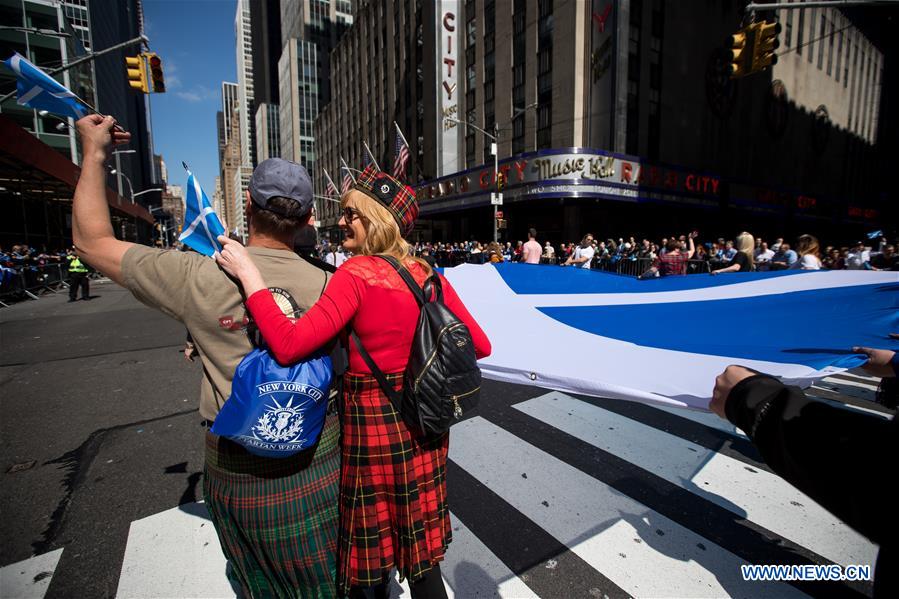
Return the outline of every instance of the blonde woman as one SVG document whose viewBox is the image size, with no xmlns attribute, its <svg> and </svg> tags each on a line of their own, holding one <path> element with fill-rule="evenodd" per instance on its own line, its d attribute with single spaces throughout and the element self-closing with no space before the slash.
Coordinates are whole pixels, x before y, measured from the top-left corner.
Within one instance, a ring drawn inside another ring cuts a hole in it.
<svg viewBox="0 0 899 599">
<path fill-rule="evenodd" d="M 797 251 L 800 258 L 788 268 L 792 269 L 813 270 L 819 270 L 823 267 L 819 255 L 820 249 L 818 239 L 811 235 L 806 234 L 799 237 Z"/>
<path fill-rule="evenodd" d="M 409 578 L 412 597 L 446 597 L 439 567 L 452 536 L 446 490 L 446 463 L 449 434 L 424 439 L 408 429 L 375 379 L 355 343 L 348 343 L 350 366 L 345 378 L 341 409 L 341 436 L 340 525 L 337 554 L 339 592 L 355 596 L 388 597 L 388 579 L 394 566 L 402 578 Z M 277 307 L 260 274 L 241 245 L 224 238 L 219 264 L 242 283 L 247 299 L 246 304 L 275 357 L 285 364 L 303 358 L 351 326 L 370 356 L 396 390 L 401 387 L 420 307 L 401 277 L 392 266 L 376 255 L 394 256 L 420 285 L 434 273 L 426 262 L 413 257 L 403 236 L 411 232 L 418 210 L 413 190 L 395 179 L 370 167 L 361 174 L 355 187 L 342 197 L 343 215 L 338 224 L 345 233 L 344 248 L 356 255 L 335 272 L 320 300 L 297 322 L 290 322 Z M 469 328 L 478 359 L 490 354 L 490 342 L 447 281 L 441 276 L 445 305 Z"/>
<path fill-rule="evenodd" d="M 750 233 L 744 232 L 737 236 L 734 246 L 737 252 L 727 266 L 721 269 L 711 272 L 712 275 L 734 272 L 748 272 L 753 270 L 754 261 L 753 254 L 755 245 L 754 238 Z"/>
<path fill-rule="evenodd" d="M 487 249 L 488 259 L 488 263 L 492 264 L 499 263 L 503 262 L 503 258 L 502 251 L 501 247 L 498 242 L 493 241 L 488 244 Z"/>
</svg>

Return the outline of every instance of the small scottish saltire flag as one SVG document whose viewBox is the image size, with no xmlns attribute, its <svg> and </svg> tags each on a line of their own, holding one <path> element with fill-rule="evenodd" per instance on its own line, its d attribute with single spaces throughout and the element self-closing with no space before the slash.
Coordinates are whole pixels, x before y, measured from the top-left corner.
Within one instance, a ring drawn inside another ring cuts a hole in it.
<svg viewBox="0 0 899 599">
<path fill-rule="evenodd" d="M 871 240 L 883 236 L 883 231 L 881 230 L 871 232 L 867 233 L 867 238 Z"/>
<path fill-rule="evenodd" d="M 187 192 L 186 194 L 185 227 L 178 239 L 198 252 L 210 257 L 216 252 L 223 248 L 217 240 L 217 236 L 225 234 L 224 228 L 195 176 L 184 166 L 188 174 Z"/>
<path fill-rule="evenodd" d="M 17 79 L 17 104 L 35 109 L 44 110 L 62 117 L 69 117 L 77 120 L 89 114 L 90 110 L 75 94 L 18 53 L 17 53 L 4 62 L 9 69 L 13 71 Z"/>
</svg>

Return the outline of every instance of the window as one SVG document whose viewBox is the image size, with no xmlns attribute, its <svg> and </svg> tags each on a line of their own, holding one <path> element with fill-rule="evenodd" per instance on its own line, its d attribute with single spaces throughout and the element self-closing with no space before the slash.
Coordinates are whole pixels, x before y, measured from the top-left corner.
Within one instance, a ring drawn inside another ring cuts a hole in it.
<svg viewBox="0 0 899 599">
<path fill-rule="evenodd" d="M 845 90 L 848 86 L 849 76 L 849 72 L 850 56 L 851 52 L 850 43 L 847 35 L 846 50 L 846 55 L 844 63 L 843 80 L 843 86 Z"/>
<path fill-rule="evenodd" d="M 843 50 L 843 33 L 841 30 L 838 35 L 839 36 L 838 40 L 837 57 L 835 77 L 836 81 L 839 82 L 840 78 L 841 62 Z M 836 27 L 836 22 L 833 26 Z"/>
<path fill-rule="evenodd" d="M 802 55 L 802 51 L 804 36 L 804 22 L 805 10 L 800 8 L 799 13 L 797 35 L 797 47 L 796 51 L 798 55 Z"/>
<path fill-rule="evenodd" d="M 818 41 L 818 54 L 817 67 L 820 71 L 823 67 L 824 50 L 826 31 L 826 18 L 822 14 L 820 22 L 820 33 Z"/>
<path fill-rule="evenodd" d="M 793 22 L 793 10 L 786 10 L 786 16 L 784 41 L 785 47 L 790 47 L 791 43 Z"/>
<path fill-rule="evenodd" d="M 810 9 L 811 11 L 809 22 L 808 33 L 809 40 L 808 43 L 808 63 L 812 64 L 814 55 L 815 33 L 815 25 L 817 21 L 816 19 L 817 9 Z"/>
<path fill-rule="evenodd" d="M 551 117 L 552 109 L 551 102 L 539 104 L 537 111 L 537 148 L 545 148 L 551 146 Z"/>
<path fill-rule="evenodd" d="M 828 49 L 827 70 L 827 74 L 829 77 L 832 73 L 833 59 L 834 48 L 835 26 L 832 21 L 830 24 L 830 33 L 828 41 Z"/>
<path fill-rule="evenodd" d="M 525 130 L 525 118 L 524 114 L 520 114 L 513 119 L 513 129 L 512 152 L 514 154 L 518 154 L 525 151 L 524 128 Z"/>
</svg>

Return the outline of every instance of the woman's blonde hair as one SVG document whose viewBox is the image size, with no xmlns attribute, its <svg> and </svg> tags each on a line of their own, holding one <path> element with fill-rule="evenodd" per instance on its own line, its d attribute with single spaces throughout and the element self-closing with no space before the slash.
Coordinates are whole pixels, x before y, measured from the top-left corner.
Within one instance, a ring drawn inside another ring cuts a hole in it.
<svg viewBox="0 0 899 599">
<path fill-rule="evenodd" d="M 743 253 L 747 258 L 750 269 L 752 269 L 754 265 L 754 259 L 753 252 L 755 245 L 755 239 L 749 232 L 743 232 L 736 237 L 734 246 L 737 251 Z"/>
<path fill-rule="evenodd" d="M 807 255 L 813 255 L 818 257 L 820 248 L 818 239 L 811 235 L 805 234 L 799 237 L 798 242 L 797 252 L 800 257 Z"/>
<path fill-rule="evenodd" d="M 366 194 L 357 190 L 351 190 L 341 197 L 341 208 L 346 207 L 347 202 L 351 197 L 354 201 L 354 207 L 363 221 L 363 225 L 366 231 L 366 237 L 359 254 L 364 255 L 386 255 L 394 257 L 402 263 L 410 258 L 421 265 L 429 276 L 434 272 L 426 261 L 413 255 L 410 244 L 403 238 L 398 225 L 391 212 L 379 202 L 370 197 Z"/>
</svg>

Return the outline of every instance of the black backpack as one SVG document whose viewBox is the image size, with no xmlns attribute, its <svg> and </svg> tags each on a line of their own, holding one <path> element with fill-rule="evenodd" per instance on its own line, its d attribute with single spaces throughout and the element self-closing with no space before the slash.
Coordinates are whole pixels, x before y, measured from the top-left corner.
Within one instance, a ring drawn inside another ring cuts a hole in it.
<svg viewBox="0 0 899 599">
<path fill-rule="evenodd" d="M 401 391 L 396 391 L 363 347 L 354 331 L 351 336 L 375 378 L 397 412 L 409 427 L 426 436 L 435 436 L 446 432 L 454 421 L 478 404 L 481 379 L 481 373 L 476 360 L 474 345 L 468 327 L 444 305 L 441 279 L 435 274 L 425 280 L 424 289 L 420 288 L 409 272 L 394 257 L 378 256 L 392 265 L 407 284 L 421 309 L 404 375 L 404 384 Z"/>
</svg>

